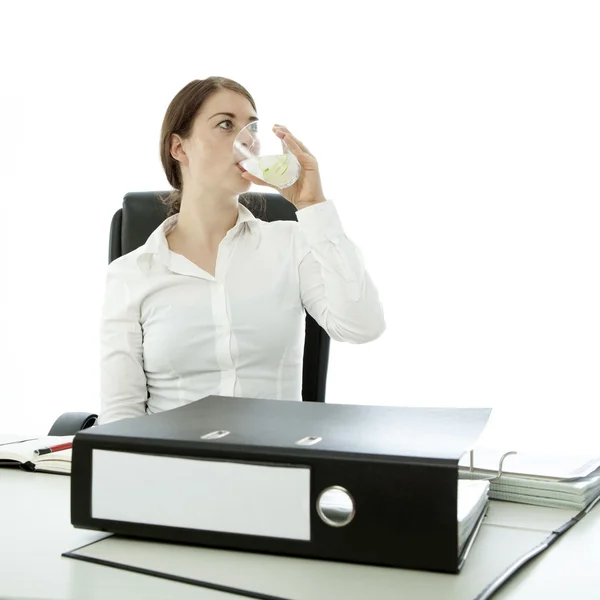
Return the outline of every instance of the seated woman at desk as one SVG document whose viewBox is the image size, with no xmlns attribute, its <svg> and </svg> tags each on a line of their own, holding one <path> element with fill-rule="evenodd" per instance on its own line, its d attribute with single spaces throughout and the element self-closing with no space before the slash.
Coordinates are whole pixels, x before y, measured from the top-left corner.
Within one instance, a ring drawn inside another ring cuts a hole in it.
<svg viewBox="0 0 600 600">
<path fill-rule="evenodd" d="M 296 183 L 277 192 L 297 208 L 297 221 L 264 222 L 238 201 L 238 196 L 248 190 L 252 182 L 265 185 L 248 173 L 234 160 L 233 141 L 240 129 L 258 118 L 255 102 L 245 88 L 229 79 L 213 77 L 188 83 L 172 100 L 163 119 L 161 138 L 161 162 L 173 191 L 168 200 L 171 215 L 155 230 L 144 245 L 112 262 L 108 268 L 101 324 L 101 400 L 99 424 L 171 409 L 210 395 L 301 400 L 305 309 L 336 342 L 365 343 L 380 337 L 386 327 L 378 293 L 364 265 L 360 250 L 346 237 L 335 206 L 323 193 L 317 160 L 285 126 L 275 126 L 274 131 L 286 144 L 301 164 L 301 174 Z"/>
</svg>

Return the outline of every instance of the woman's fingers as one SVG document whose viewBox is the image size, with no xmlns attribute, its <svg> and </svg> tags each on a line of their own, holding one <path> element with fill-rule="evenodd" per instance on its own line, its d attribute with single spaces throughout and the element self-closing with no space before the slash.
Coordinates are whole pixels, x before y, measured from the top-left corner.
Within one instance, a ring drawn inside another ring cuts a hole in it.
<svg viewBox="0 0 600 600">
<path fill-rule="evenodd" d="M 297 158 L 300 158 L 300 155 L 307 153 L 300 145 L 290 134 L 286 134 L 283 139 L 286 144 L 292 151 Z"/>
<path fill-rule="evenodd" d="M 303 143 L 291 133 L 287 127 L 279 125 L 275 125 L 274 130 L 276 134 L 282 139 L 285 139 L 286 145 L 291 139 L 301 151 L 309 155 L 314 157 Z"/>
</svg>

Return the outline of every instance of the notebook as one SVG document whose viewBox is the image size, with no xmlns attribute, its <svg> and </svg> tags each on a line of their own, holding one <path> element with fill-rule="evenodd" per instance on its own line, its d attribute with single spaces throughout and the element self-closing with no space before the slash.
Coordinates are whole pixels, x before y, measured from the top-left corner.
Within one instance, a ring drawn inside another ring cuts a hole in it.
<svg viewBox="0 0 600 600">
<path fill-rule="evenodd" d="M 67 474 L 71 473 L 71 458 L 72 452 L 70 448 L 37 456 L 34 451 L 41 449 L 66 443 L 72 443 L 74 436 L 47 436 L 34 439 L 29 439 L 0 445 L 0 467 L 17 467 L 28 471 Z"/>
</svg>

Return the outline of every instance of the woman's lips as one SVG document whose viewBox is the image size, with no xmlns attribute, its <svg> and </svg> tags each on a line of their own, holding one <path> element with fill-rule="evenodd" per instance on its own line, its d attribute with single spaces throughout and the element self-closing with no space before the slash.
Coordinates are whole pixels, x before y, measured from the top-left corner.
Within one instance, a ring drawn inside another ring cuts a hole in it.
<svg viewBox="0 0 600 600">
<path fill-rule="evenodd" d="M 237 164 L 237 167 L 241 170 L 239 171 L 246 172 L 247 172 L 247 170 L 243 168 L 240 164 Z"/>
</svg>

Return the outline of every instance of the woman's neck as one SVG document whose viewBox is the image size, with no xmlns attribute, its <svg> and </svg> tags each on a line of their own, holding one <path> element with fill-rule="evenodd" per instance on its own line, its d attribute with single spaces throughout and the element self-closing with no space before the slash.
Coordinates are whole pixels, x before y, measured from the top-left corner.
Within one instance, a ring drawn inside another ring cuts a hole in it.
<svg viewBox="0 0 600 600">
<path fill-rule="evenodd" d="M 179 239 L 208 248 L 216 248 L 227 233 L 236 223 L 239 210 L 237 196 L 191 192 L 187 194 L 183 193 L 177 225 L 174 231 Z"/>
</svg>

